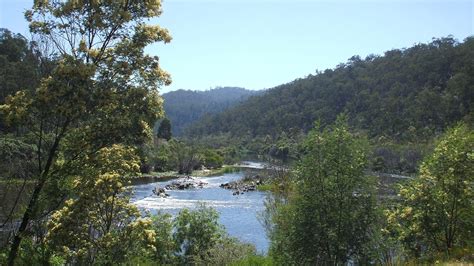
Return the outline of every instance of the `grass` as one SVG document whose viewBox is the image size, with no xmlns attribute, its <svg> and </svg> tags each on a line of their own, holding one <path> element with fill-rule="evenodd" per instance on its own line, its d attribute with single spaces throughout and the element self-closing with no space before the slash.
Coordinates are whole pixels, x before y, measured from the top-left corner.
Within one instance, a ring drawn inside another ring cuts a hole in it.
<svg viewBox="0 0 474 266">
<path fill-rule="evenodd" d="M 240 169 L 236 167 L 225 165 L 221 167 L 222 168 L 203 170 L 197 170 L 193 171 L 192 175 L 195 176 L 199 176 L 204 177 L 220 175 L 228 173 L 231 173 L 240 171 Z"/>
<path fill-rule="evenodd" d="M 262 191 L 272 191 L 272 187 L 273 188 L 272 184 L 262 184 L 257 186 L 257 190 Z"/>
<path fill-rule="evenodd" d="M 227 173 L 231 173 L 240 171 L 240 168 L 227 165 L 222 166 L 222 167 L 214 169 L 198 170 L 194 170 L 191 174 L 191 176 L 206 177 L 220 175 Z M 184 174 L 180 174 L 176 171 L 168 171 L 164 172 L 156 172 L 144 173 L 134 179 L 150 179 L 150 178 L 154 179 L 167 180 L 186 176 L 188 176 Z"/>
<path fill-rule="evenodd" d="M 179 175 L 178 172 L 174 171 L 158 172 L 154 172 L 153 170 L 152 172 L 143 174 L 140 176 L 145 177 L 159 177 L 157 178 L 164 177 L 177 176 Z"/>
</svg>

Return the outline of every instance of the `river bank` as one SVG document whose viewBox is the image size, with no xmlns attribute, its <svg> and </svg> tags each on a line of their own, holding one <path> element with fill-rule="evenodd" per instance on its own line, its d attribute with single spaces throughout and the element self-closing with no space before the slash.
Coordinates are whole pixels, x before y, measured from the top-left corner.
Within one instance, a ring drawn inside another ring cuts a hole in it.
<svg viewBox="0 0 474 266">
<path fill-rule="evenodd" d="M 230 165 L 223 165 L 222 167 L 214 169 L 203 169 L 195 170 L 189 175 L 184 174 L 180 174 L 176 171 L 158 172 L 154 172 L 142 174 L 138 176 L 132 177 L 131 181 L 131 185 L 135 185 L 144 184 L 162 181 L 167 181 L 175 179 L 184 178 L 189 176 L 196 177 L 209 177 L 221 175 L 228 173 L 238 172 L 244 169 L 252 169 L 261 170 L 266 169 L 266 164 L 258 162 L 253 162 L 245 161 L 238 164 Z"/>
</svg>

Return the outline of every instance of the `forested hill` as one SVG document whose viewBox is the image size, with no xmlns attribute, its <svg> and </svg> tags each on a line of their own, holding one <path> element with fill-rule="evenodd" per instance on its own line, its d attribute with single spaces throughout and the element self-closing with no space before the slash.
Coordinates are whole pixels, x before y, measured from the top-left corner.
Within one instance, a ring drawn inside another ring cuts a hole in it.
<svg viewBox="0 0 474 266">
<path fill-rule="evenodd" d="M 396 49 L 385 52 L 383 56 L 372 55 L 362 59 L 358 56 L 352 57 L 345 63 L 338 66 L 274 88 L 222 113 L 205 118 L 188 129 L 187 136 L 195 137 L 225 133 L 235 136 L 274 136 L 292 129 L 308 131 L 317 119 L 324 125 L 333 122 L 338 114 L 344 112 L 348 115 L 351 125 L 360 130 L 367 132 L 369 136 L 385 136 L 400 140 L 432 136 L 459 120 L 473 120 L 474 84 L 474 37 L 470 37 L 460 43 L 450 37 L 434 40 L 427 44 L 419 44 L 407 49 Z"/>
<path fill-rule="evenodd" d="M 232 106 L 245 100 L 250 96 L 255 94 L 258 92 L 236 87 L 219 87 L 206 91 L 178 90 L 163 94 L 164 102 L 164 107 L 166 115 L 170 120 L 172 125 L 172 130 L 174 135 L 180 135 L 185 127 L 201 118 L 204 114 L 216 114 Z"/>
</svg>

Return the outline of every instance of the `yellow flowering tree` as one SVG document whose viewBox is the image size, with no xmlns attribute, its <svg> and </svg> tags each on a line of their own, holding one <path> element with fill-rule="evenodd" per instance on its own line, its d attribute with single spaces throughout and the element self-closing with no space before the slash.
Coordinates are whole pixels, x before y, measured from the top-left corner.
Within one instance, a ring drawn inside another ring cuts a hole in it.
<svg viewBox="0 0 474 266">
<path fill-rule="evenodd" d="M 8 261 L 10 265 L 14 264 L 22 239 L 28 235 L 29 224 L 42 218 L 62 204 L 67 196 L 68 183 L 76 176 L 87 175 L 87 160 L 103 148 L 116 144 L 138 145 L 151 136 L 151 128 L 155 121 L 162 116 L 162 101 L 156 88 L 171 83 L 170 76 L 159 67 L 159 57 L 146 55 L 144 51 L 146 46 L 155 42 L 169 42 L 171 38 L 167 30 L 155 25 L 146 24 L 150 19 L 161 14 L 161 1 L 121 0 L 117 1 L 101 0 L 58 0 L 46 1 L 36 0 L 31 10 L 24 13 L 30 24 L 30 30 L 49 48 L 50 54 L 58 63 L 51 75 L 43 80 L 38 88 L 26 88 L 7 98 L 4 105 L 0 105 L 0 110 L 7 122 L 18 127 L 18 138 L 24 138 L 35 145 L 36 155 L 34 185 L 17 230 L 11 245 Z M 107 178 L 120 178 L 115 174 L 94 176 L 99 179 Z"/>
<path fill-rule="evenodd" d="M 121 262 L 137 254 L 146 254 L 147 250 L 152 251 L 155 235 L 155 231 L 151 229 L 152 221 L 148 218 L 141 218 L 140 212 L 135 206 L 130 204 L 126 186 L 126 176 L 139 173 L 139 160 L 133 149 L 118 145 L 114 145 L 109 148 L 102 148 L 95 156 L 86 160 L 89 166 L 83 175 L 74 178 L 73 185 L 74 197 L 66 201 L 64 207 L 53 213 L 48 225 L 47 243 L 66 258 L 69 263 L 90 265 L 96 263 L 113 262 Z"/>
<path fill-rule="evenodd" d="M 391 228 L 398 232 L 400 239 L 415 256 L 431 257 L 434 255 L 443 254 L 449 257 L 455 249 L 463 248 L 472 249 L 474 244 L 474 132 L 465 125 L 460 125 L 448 131 L 438 143 L 432 155 L 427 158 L 420 167 L 420 172 L 418 177 L 405 184 L 401 185 L 399 192 L 401 199 L 400 206 L 395 210 L 388 213 L 388 220 Z"/>
</svg>

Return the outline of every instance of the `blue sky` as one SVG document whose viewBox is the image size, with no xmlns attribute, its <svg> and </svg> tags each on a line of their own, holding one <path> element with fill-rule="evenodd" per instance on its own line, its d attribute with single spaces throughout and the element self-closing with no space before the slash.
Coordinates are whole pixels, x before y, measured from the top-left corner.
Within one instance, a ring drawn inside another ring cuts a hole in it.
<svg viewBox="0 0 474 266">
<path fill-rule="evenodd" d="M 366 56 L 370 54 L 381 54 L 388 49 L 409 47 L 420 42 L 429 42 L 434 37 L 443 37 L 452 35 L 459 40 L 474 35 L 474 0 L 448 0 L 444 1 L 412 0 L 383 1 L 369 0 L 362 1 L 338 0 L 331 1 L 299 0 L 165 0 L 163 4 L 164 15 L 152 22 L 168 28 L 172 34 L 174 40 L 168 45 L 159 44 L 148 47 L 148 53 L 160 56 L 162 67 L 172 74 L 173 84 L 160 90 L 164 92 L 179 89 L 205 90 L 217 86 L 237 86 L 253 89 L 270 88 L 313 73 L 317 70 L 332 68 L 354 55 Z M 33 1 L 15 0 L 0 0 L 0 27 L 5 27 L 28 36 L 27 25 L 23 18 L 22 12 L 30 6 Z"/>
</svg>

